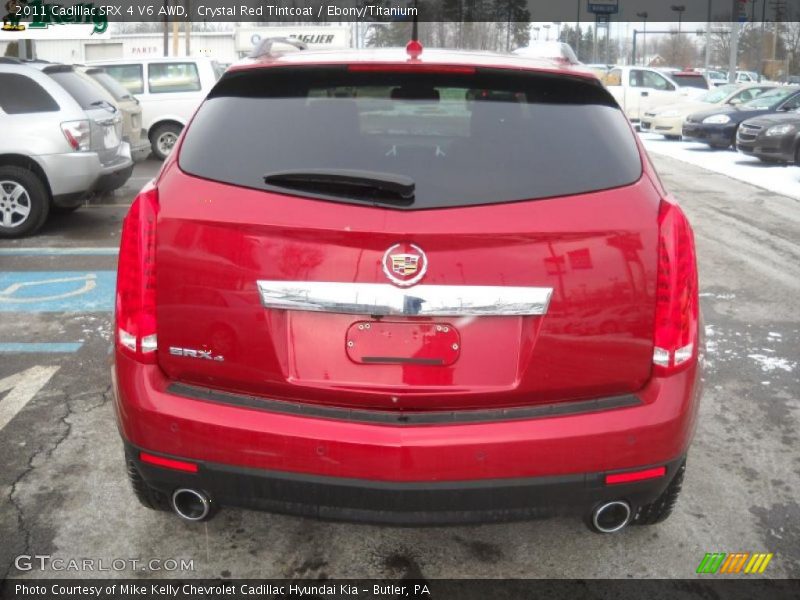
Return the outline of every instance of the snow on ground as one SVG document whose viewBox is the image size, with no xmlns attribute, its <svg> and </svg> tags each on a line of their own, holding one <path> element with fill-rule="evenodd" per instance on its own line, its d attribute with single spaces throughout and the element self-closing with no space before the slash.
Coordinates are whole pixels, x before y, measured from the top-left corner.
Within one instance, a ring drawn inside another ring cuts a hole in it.
<svg viewBox="0 0 800 600">
<path fill-rule="evenodd" d="M 705 144 L 685 141 L 670 141 L 657 134 L 644 133 L 640 135 L 648 152 L 663 155 L 704 168 L 759 187 L 787 196 L 800 199 L 800 167 L 765 164 L 758 159 L 733 150 L 720 150 L 712 149 Z"/>
</svg>

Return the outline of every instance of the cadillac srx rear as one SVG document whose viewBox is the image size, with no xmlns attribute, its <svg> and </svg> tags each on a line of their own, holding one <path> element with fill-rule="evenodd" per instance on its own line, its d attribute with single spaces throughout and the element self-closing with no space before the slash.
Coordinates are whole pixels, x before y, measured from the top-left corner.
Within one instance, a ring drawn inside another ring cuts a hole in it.
<svg viewBox="0 0 800 600">
<path fill-rule="evenodd" d="M 409 524 L 504 520 L 567 513 L 581 514 L 596 532 L 665 520 L 678 497 L 698 407 L 700 338 L 696 259 L 692 231 L 682 211 L 664 189 L 622 111 L 595 77 L 568 67 L 511 56 L 454 52 L 386 50 L 334 54 L 326 52 L 270 53 L 228 70 L 204 101 L 158 176 L 135 200 L 123 225 L 117 288 L 114 379 L 117 415 L 132 483 L 141 503 L 194 520 L 206 519 L 220 506 L 240 506 L 319 517 Z"/>
</svg>

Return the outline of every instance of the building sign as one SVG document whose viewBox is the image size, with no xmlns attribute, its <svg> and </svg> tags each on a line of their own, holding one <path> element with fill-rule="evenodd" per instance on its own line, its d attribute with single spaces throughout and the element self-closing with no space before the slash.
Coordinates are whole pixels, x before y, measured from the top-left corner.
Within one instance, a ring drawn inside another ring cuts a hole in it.
<svg viewBox="0 0 800 600">
<path fill-rule="evenodd" d="M 619 10 L 618 4 L 618 0 L 588 0 L 588 12 L 596 14 L 617 14 Z"/>
<path fill-rule="evenodd" d="M 325 48 L 338 49 L 350 47 L 350 28 L 346 26 L 310 27 L 275 27 L 237 28 L 235 32 L 235 51 L 240 52 L 250 52 L 264 39 L 272 37 L 282 37 L 296 39 L 306 44 L 311 48 Z"/>
</svg>

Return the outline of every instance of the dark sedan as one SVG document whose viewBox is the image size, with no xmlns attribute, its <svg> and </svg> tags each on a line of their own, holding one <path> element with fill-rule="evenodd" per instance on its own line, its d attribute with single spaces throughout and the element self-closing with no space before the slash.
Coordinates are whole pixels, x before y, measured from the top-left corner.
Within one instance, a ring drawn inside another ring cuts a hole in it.
<svg viewBox="0 0 800 600">
<path fill-rule="evenodd" d="M 765 162 L 792 163 L 800 164 L 800 112 L 795 111 L 788 113 L 778 113 L 750 119 L 742 123 L 738 130 L 737 137 L 737 147 L 741 152 L 756 156 Z"/>
<path fill-rule="evenodd" d="M 745 120 L 771 113 L 792 111 L 800 108 L 800 87 L 792 86 L 776 88 L 765 93 L 752 100 L 735 106 L 722 106 L 689 115 L 683 125 L 682 134 L 685 140 L 699 141 L 707 144 L 715 148 L 727 148 L 736 143 L 736 133 L 739 126 Z"/>
</svg>

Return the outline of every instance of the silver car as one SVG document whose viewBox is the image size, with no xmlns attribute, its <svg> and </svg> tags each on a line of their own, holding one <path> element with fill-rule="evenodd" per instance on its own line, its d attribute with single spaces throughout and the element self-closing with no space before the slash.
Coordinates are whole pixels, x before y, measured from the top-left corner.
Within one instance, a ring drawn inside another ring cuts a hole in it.
<svg viewBox="0 0 800 600">
<path fill-rule="evenodd" d="M 0 58 L 0 206 L 0 238 L 19 237 L 33 233 L 44 223 L 51 209 L 62 212 L 74 210 L 89 193 L 110 191 L 124 185 L 134 168 L 129 145 L 122 141 L 122 115 L 112 99 L 102 87 L 78 75 L 71 66 L 41 62 L 24 62 Z"/>
</svg>

